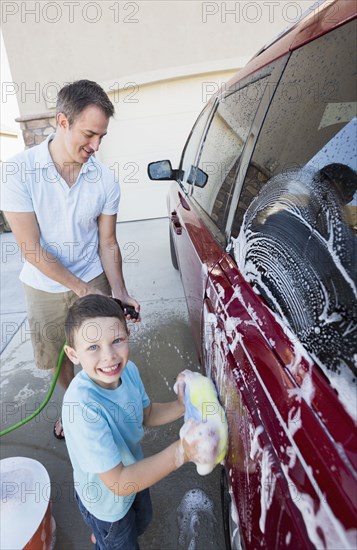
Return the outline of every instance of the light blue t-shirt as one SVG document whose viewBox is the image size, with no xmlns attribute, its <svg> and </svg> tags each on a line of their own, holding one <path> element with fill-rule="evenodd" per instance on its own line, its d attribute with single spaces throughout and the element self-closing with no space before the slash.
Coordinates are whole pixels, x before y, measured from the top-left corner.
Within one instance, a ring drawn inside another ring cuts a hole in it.
<svg viewBox="0 0 357 550">
<path fill-rule="evenodd" d="M 113 390 L 103 388 L 95 383 L 83 370 L 76 375 L 65 394 L 62 409 L 62 419 L 66 443 L 73 469 L 75 488 L 83 504 L 91 514 L 103 521 L 114 522 L 124 517 L 134 500 L 136 492 L 135 480 L 133 480 L 133 493 L 126 497 L 117 496 L 103 484 L 98 475 L 112 469 L 120 463 L 127 466 L 143 458 L 140 442 L 143 436 L 143 411 L 150 403 L 137 368 L 133 362 L 129 361 L 121 377 L 121 385 Z"/>
<path fill-rule="evenodd" d="M 114 171 L 102 164 L 93 155 L 83 164 L 75 183 L 70 187 L 60 175 L 55 166 L 49 151 L 49 142 L 55 137 L 53 133 L 41 144 L 20 153 L 1 165 L 1 210 L 12 212 L 35 212 L 40 231 L 40 243 L 44 250 L 50 252 L 70 271 L 86 283 L 104 272 L 98 252 L 98 218 L 101 214 L 110 215 L 117 214 L 120 195 L 120 188 Z M 34 265 L 26 260 L 20 275 L 20 281 L 36 289 L 53 293 L 64 292 L 70 290 L 44 274 Z"/>
</svg>

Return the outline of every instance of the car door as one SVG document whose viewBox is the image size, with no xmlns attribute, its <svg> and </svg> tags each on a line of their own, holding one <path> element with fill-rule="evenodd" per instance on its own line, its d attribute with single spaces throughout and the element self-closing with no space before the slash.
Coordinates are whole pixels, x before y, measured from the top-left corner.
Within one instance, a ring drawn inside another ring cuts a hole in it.
<svg viewBox="0 0 357 550">
<path fill-rule="evenodd" d="M 201 335 L 202 323 L 202 307 L 208 274 L 212 268 L 224 256 L 226 244 L 225 228 L 232 199 L 236 176 L 243 161 L 251 128 L 264 97 L 264 107 L 271 96 L 271 89 L 268 85 L 271 74 L 277 75 L 284 61 L 265 68 L 262 72 L 247 80 L 234 85 L 203 112 L 198 120 L 186 145 L 181 162 L 179 171 L 181 175 L 180 186 L 174 183 L 169 194 L 169 210 L 171 218 L 171 229 L 188 306 L 193 332 L 200 358 L 202 359 Z M 207 175 L 207 182 L 202 187 L 198 177 L 199 173 Z"/>
<path fill-rule="evenodd" d="M 214 379 L 228 418 L 230 442 L 226 465 L 231 491 L 231 518 L 238 528 L 232 535 L 233 548 L 240 533 L 244 547 L 293 548 L 323 547 L 338 548 L 356 548 L 357 487 L 356 482 L 357 450 L 354 418 L 356 414 L 356 245 L 357 171 L 354 138 L 357 128 L 355 75 L 356 57 L 356 26 L 354 22 L 344 25 L 292 53 L 271 103 L 246 171 L 243 185 L 232 201 L 227 223 L 232 235 L 230 251 L 209 271 L 204 304 L 204 354 L 207 371 Z M 293 100 L 290 90 L 299 90 L 299 101 Z"/>
<path fill-rule="evenodd" d="M 189 198 L 192 191 L 192 173 L 210 120 L 215 106 L 214 101 L 206 107 L 197 120 L 184 148 L 179 169 L 180 178 L 178 183 L 172 184 L 168 195 L 168 208 L 170 224 L 170 238 L 173 244 L 179 267 L 191 320 L 195 343 L 200 355 L 200 323 L 202 299 L 209 265 L 217 262 L 222 255 L 222 249 L 212 240 L 212 244 L 206 228 L 195 211 Z"/>
</svg>

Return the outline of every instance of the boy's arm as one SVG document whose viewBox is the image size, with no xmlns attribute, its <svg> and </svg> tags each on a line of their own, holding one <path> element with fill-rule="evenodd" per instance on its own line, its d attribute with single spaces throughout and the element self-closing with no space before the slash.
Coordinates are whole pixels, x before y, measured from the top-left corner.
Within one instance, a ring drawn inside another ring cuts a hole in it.
<svg viewBox="0 0 357 550">
<path fill-rule="evenodd" d="M 152 403 L 144 409 L 144 418 L 143 425 L 146 427 L 153 427 L 169 423 L 181 418 L 184 414 L 185 409 L 184 404 L 184 383 L 181 381 L 180 374 L 177 379 L 177 400 L 169 403 Z"/>
<path fill-rule="evenodd" d="M 166 403 L 152 403 L 144 409 L 144 418 L 143 425 L 146 427 L 151 427 L 158 426 L 172 422 L 182 417 L 184 413 L 184 406 L 178 399 L 177 401 Z"/>
<path fill-rule="evenodd" d="M 99 474 L 99 477 L 109 490 L 120 496 L 126 496 L 136 492 L 141 491 L 151 486 L 179 468 L 182 465 L 192 459 L 197 451 L 197 447 L 194 436 L 189 442 L 185 442 L 177 441 L 162 451 L 150 457 L 144 459 L 126 467 L 121 463 L 114 468 L 106 472 Z M 177 401 L 166 403 L 152 403 L 144 409 L 144 420 L 143 424 L 146 426 L 156 426 L 171 422 L 183 416 L 184 412 L 184 385 L 178 376 L 178 385 L 177 389 L 178 397 Z"/>
<path fill-rule="evenodd" d="M 127 496 L 135 492 L 139 492 L 151 486 L 179 468 L 183 464 L 189 460 L 183 450 L 179 440 L 162 451 L 152 456 L 125 467 L 120 463 L 114 468 L 102 474 L 98 474 L 100 479 L 106 486 L 110 490 L 115 494 L 121 496 Z"/>
</svg>

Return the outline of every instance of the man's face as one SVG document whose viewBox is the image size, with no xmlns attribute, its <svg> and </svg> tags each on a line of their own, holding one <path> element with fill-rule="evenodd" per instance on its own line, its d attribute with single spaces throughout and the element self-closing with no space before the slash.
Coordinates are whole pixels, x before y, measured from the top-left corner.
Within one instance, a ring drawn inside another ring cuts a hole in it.
<svg viewBox="0 0 357 550">
<path fill-rule="evenodd" d="M 68 119 L 62 115 L 64 117 L 60 123 L 63 130 L 64 145 L 70 161 L 82 164 L 88 161 L 92 154 L 98 151 L 102 138 L 106 135 L 109 122 L 109 118 L 105 114 L 102 109 L 94 105 L 90 105 L 77 116 L 71 126 L 69 126 Z"/>
</svg>

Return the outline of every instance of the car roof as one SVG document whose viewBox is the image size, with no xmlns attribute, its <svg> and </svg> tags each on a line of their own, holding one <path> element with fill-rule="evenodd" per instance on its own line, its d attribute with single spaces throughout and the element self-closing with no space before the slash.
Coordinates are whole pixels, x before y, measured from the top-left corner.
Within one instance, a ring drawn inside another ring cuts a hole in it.
<svg viewBox="0 0 357 550">
<path fill-rule="evenodd" d="M 228 88 L 237 82 L 286 54 L 321 36 L 355 18 L 357 14 L 357 4 L 356 0 L 323 0 L 321 3 L 315 2 L 302 16 L 298 22 L 286 29 L 265 46 L 249 61 L 247 65 L 236 74 L 228 83 Z"/>
</svg>

